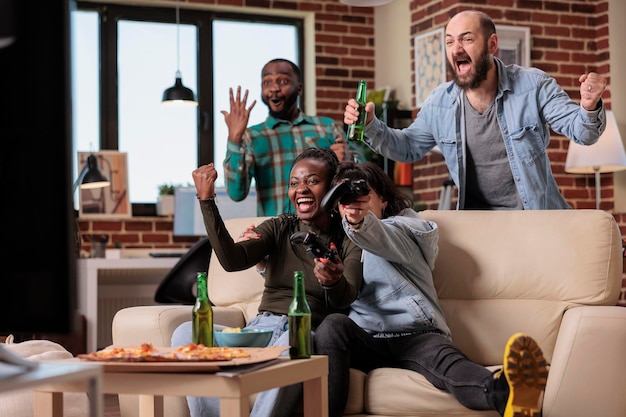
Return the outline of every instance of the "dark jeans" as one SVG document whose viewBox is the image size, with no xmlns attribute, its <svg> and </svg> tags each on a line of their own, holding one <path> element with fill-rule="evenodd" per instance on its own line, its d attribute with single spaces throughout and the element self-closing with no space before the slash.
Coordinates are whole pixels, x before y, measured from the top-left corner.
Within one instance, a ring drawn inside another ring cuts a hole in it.
<svg viewBox="0 0 626 417">
<path fill-rule="evenodd" d="M 362 329 L 346 316 L 341 314 L 333 314 L 326 317 L 320 326 L 316 329 L 315 346 L 316 354 L 329 355 L 329 417 L 342 417 L 348 399 L 349 383 L 349 369 L 353 368 L 366 372 L 383 367 L 399 368 L 412 370 L 421 374 L 436 387 L 449 392 L 454 395 L 459 402 L 468 408 L 478 410 L 495 409 L 488 397 L 493 385 L 492 373 L 482 366 L 471 361 L 446 337 L 437 333 L 426 333 L 388 338 L 375 338 Z"/>
</svg>

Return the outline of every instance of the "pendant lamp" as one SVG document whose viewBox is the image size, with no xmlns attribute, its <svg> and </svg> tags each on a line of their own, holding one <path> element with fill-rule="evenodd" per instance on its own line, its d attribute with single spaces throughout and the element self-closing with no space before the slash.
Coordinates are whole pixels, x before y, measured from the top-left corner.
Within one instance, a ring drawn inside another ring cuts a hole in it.
<svg viewBox="0 0 626 417">
<path fill-rule="evenodd" d="M 184 86 L 182 82 L 182 76 L 180 70 L 180 34 L 179 3 L 177 0 L 176 7 L 176 18 L 177 40 L 177 68 L 175 82 L 174 86 L 167 89 L 163 92 L 162 104 L 171 105 L 191 105 L 195 106 L 198 104 L 192 90 Z"/>
</svg>

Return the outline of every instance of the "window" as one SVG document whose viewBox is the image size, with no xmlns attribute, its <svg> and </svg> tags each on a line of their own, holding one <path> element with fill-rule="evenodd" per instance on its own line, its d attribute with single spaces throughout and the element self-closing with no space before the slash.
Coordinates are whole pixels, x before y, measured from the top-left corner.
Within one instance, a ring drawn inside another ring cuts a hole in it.
<svg viewBox="0 0 626 417">
<path fill-rule="evenodd" d="M 180 9 L 180 25 L 177 32 L 175 10 L 78 2 L 72 14 L 72 57 L 74 151 L 117 150 L 128 153 L 129 193 L 132 203 L 155 203 L 157 196 L 157 186 L 162 183 L 187 184 L 191 182 L 191 172 L 197 165 L 214 162 L 220 170 L 226 152 L 227 130 L 221 110 L 229 110 L 229 87 L 249 89 L 248 103 L 258 100 L 250 116 L 249 126 L 263 121 L 268 114 L 260 96 L 261 67 L 270 59 L 279 57 L 289 59 L 303 67 L 302 41 L 303 25 L 300 19 Z M 181 72 L 183 84 L 195 92 L 199 102 L 198 108 L 174 108 L 160 105 L 163 90 L 173 85 L 178 64 Z M 181 51 L 177 54 L 177 34 Z M 219 186 L 223 184 L 221 172 Z"/>
</svg>

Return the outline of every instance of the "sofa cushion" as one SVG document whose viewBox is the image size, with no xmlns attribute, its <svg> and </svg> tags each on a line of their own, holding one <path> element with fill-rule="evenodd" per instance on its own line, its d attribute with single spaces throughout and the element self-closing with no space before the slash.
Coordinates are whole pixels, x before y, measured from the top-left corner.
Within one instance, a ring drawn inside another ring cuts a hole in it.
<svg viewBox="0 0 626 417">
<path fill-rule="evenodd" d="M 469 358 L 484 365 L 500 364 L 504 346 L 510 335 L 516 332 L 525 332 L 535 338 L 550 362 L 563 313 L 570 307 L 582 305 L 615 305 L 620 294 L 622 259 L 619 229 L 612 215 L 600 210 L 547 210 L 543 211 L 423 211 L 423 217 L 438 223 L 440 234 L 440 249 L 434 272 L 434 279 L 438 294 L 455 342 Z"/>
<path fill-rule="evenodd" d="M 419 373 L 403 369 L 379 368 L 369 373 L 366 384 L 365 408 L 368 414 L 378 415 L 409 416 L 448 416 L 471 417 L 479 416 L 488 417 L 497 417 L 498 413 L 494 411 L 480 411 L 470 410 L 464 407 L 450 394 L 436 388 L 431 384 Z"/>
<path fill-rule="evenodd" d="M 10 335 L 3 347 L 10 352 L 16 355 L 35 361 L 51 361 L 65 359 L 69 359 L 74 356 L 62 346 L 54 342 L 46 340 L 30 340 L 19 343 L 12 343 L 13 338 Z M 0 417 L 33 417 L 34 413 L 34 399 L 33 390 L 27 389 L 4 393 L 0 393 Z M 64 417 L 83 417 L 89 414 L 89 401 L 86 393 L 63 393 L 64 411 Z"/>
<path fill-rule="evenodd" d="M 213 251 L 210 259 L 208 271 L 207 283 L 209 298 L 214 305 L 224 307 L 238 307 L 243 313 L 247 322 L 258 313 L 258 307 L 264 287 L 264 280 L 254 267 L 241 271 L 233 272 L 226 272 L 222 267 Z M 253 224 L 257 225 L 268 218 L 266 217 L 257 217 L 253 218 L 243 218 L 229 219 L 224 221 L 226 227 L 230 234 L 235 238 L 249 226 Z M 229 280 L 226 286 L 224 280 Z"/>
</svg>

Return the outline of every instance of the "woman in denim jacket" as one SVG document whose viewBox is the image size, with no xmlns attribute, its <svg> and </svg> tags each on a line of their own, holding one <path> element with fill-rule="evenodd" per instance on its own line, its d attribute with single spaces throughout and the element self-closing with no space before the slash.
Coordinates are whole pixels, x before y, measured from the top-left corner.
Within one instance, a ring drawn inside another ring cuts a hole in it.
<svg viewBox="0 0 626 417">
<path fill-rule="evenodd" d="M 416 120 L 406 129 L 392 129 L 374 117 L 374 103 L 368 103 L 365 108 L 367 112 L 366 141 L 375 151 L 395 161 L 410 162 L 419 160 L 436 146 L 441 150 L 451 176 L 459 191 L 457 209 L 562 209 L 570 207 L 561 194 L 552 173 L 547 151 L 551 130 L 583 145 L 590 145 L 596 142 L 606 126 L 605 110 L 601 100 L 606 84 L 604 77 L 592 72 L 580 76 L 580 104 L 571 99 L 552 77 L 538 69 L 505 64 L 494 56 L 498 48 L 498 39 L 493 21 L 484 12 L 466 11 L 454 16 L 447 25 L 445 39 L 448 71 L 453 80 L 437 87 L 429 96 L 421 108 Z M 350 98 L 344 113 L 344 123 L 351 124 L 355 122 L 359 112 L 357 103 Z"/>
<path fill-rule="evenodd" d="M 495 376 L 486 368 L 469 360 L 451 340 L 451 333 L 438 300 L 432 273 L 438 253 L 438 229 L 436 224 L 424 219 L 410 207 L 410 203 L 379 166 L 368 162 L 358 164 L 346 162 L 340 164 L 334 183 L 346 180 L 365 180 L 371 191 L 348 205 L 338 204 L 343 226 L 348 238 L 362 248 L 363 284 L 356 300 L 351 304 L 348 316 L 338 313 L 328 315 L 316 329 L 315 352 L 329 357 L 329 417 L 342 417 L 348 398 L 351 367 L 367 373 L 375 368 L 388 367 L 408 369 L 421 374 L 436 387 L 451 393 L 463 406 L 478 410 L 496 410 L 503 416 L 509 397 L 509 384 L 501 374 Z M 526 335 L 515 334 L 507 345 L 532 345 L 537 366 L 528 372 L 537 372 L 537 381 L 542 381 L 542 386 L 533 388 L 535 394 L 542 392 L 547 378 L 546 362 L 536 343 Z M 511 400 L 508 415 L 512 416 L 514 404 Z"/>
</svg>

